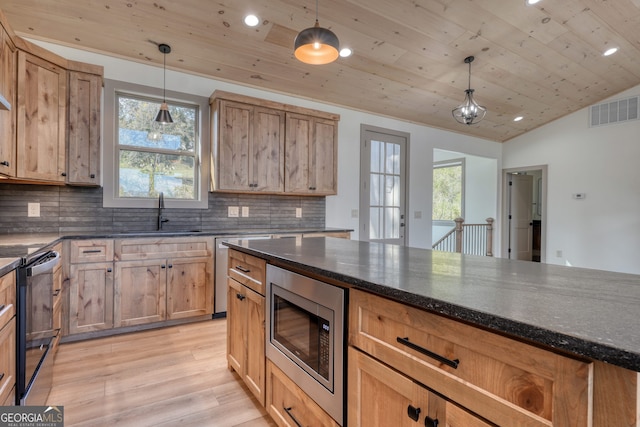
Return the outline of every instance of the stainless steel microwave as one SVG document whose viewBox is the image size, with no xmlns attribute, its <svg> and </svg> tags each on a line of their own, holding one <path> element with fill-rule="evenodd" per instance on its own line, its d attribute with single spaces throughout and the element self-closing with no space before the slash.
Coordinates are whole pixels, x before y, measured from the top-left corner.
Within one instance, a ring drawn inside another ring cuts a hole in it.
<svg viewBox="0 0 640 427">
<path fill-rule="evenodd" d="M 343 424 L 344 406 L 344 389 L 345 289 L 273 266 L 268 264 L 267 271 L 266 355 L 303 390 L 341 425 Z"/>
</svg>

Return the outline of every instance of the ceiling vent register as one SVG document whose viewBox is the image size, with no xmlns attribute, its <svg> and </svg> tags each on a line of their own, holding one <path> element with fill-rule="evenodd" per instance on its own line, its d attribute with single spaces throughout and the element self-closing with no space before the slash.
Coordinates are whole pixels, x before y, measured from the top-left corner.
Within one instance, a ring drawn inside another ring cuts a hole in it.
<svg viewBox="0 0 640 427">
<path fill-rule="evenodd" d="M 637 120 L 639 116 L 639 96 L 634 97 L 590 106 L 590 127 L 598 126 L 634 120 Z"/>
</svg>

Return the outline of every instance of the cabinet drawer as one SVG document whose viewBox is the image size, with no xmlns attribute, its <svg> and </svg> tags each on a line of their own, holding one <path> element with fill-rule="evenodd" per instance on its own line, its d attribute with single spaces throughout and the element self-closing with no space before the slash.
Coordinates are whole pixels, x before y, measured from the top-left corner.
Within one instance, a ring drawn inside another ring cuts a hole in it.
<svg viewBox="0 0 640 427">
<path fill-rule="evenodd" d="M 278 368 L 272 362 L 267 359 L 267 401 L 266 408 L 268 412 L 280 427 L 312 426 L 315 427 L 339 427 L 339 425 Z"/>
<path fill-rule="evenodd" d="M 229 276 L 258 293 L 264 296 L 265 294 L 266 266 L 266 261 L 262 259 L 233 250 L 228 251 L 229 260 L 228 264 L 229 268 Z"/>
<path fill-rule="evenodd" d="M 588 426 L 589 408 L 591 397 L 590 385 L 593 375 L 592 364 L 570 358 L 453 320 L 353 289 L 350 293 L 350 344 L 395 368 L 455 402 L 499 425 L 558 426 Z"/>
<path fill-rule="evenodd" d="M 176 237 L 172 238 L 167 238 L 115 239 L 115 258 L 120 261 L 188 257 L 212 257 L 213 238 Z"/>
<path fill-rule="evenodd" d="M 5 402 L 14 389 L 16 378 L 15 372 L 16 364 L 16 346 L 16 327 L 15 320 L 11 319 L 4 327 L 0 327 L 0 402 Z"/>
<path fill-rule="evenodd" d="M 16 293 L 16 286 L 15 271 L 13 271 L 1 277 L 0 278 L 0 329 L 10 319 L 15 315 Z"/>
<path fill-rule="evenodd" d="M 104 262 L 113 260 L 114 252 L 114 244 L 113 240 L 79 240 L 70 242 L 70 263 Z"/>
</svg>

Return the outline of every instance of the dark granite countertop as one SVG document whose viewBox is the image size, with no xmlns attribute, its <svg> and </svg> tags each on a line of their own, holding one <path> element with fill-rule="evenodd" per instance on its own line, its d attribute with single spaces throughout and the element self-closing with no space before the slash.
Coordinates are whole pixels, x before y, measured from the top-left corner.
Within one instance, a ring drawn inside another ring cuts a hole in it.
<svg viewBox="0 0 640 427">
<path fill-rule="evenodd" d="M 265 259 L 272 263 L 340 281 L 349 285 L 475 325 L 580 356 L 609 363 L 640 372 L 640 276 L 620 273 L 496 258 L 448 253 L 391 245 L 327 238 L 296 241 L 278 240 L 243 240 L 228 242 L 228 246 Z"/>
<path fill-rule="evenodd" d="M 309 229 L 276 229 L 236 230 L 232 229 L 205 231 L 128 231 L 116 232 L 74 233 L 28 233 L 0 234 L 0 276 L 16 268 L 20 261 L 21 252 L 25 253 L 31 253 L 51 245 L 62 239 L 91 239 L 114 238 L 141 238 L 193 236 L 229 237 L 274 234 L 290 235 L 295 234 L 309 234 L 329 232 L 352 232 L 352 229 L 337 228 Z M 9 254 L 3 253 L 3 250 L 8 250 Z"/>
</svg>

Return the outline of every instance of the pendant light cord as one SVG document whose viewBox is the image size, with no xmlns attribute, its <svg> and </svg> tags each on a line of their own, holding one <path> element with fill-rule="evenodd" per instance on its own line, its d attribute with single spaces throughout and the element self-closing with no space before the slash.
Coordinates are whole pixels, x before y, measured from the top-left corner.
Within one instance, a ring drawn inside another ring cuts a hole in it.
<svg viewBox="0 0 640 427">
<path fill-rule="evenodd" d="M 316 22 L 318 22 L 318 1 L 320 0 L 316 0 Z"/>
<path fill-rule="evenodd" d="M 469 61 L 469 69 L 468 84 L 468 88 L 470 91 L 471 87 L 470 83 L 471 77 L 471 62 L 473 61 Z"/>
<path fill-rule="evenodd" d="M 163 102 L 166 103 L 166 56 L 167 54 L 163 52 Z"/>
</svg>

